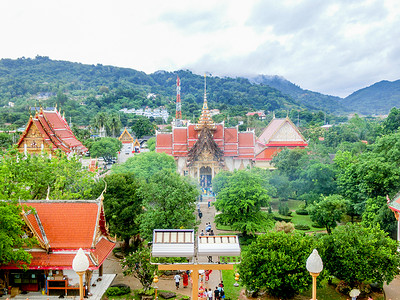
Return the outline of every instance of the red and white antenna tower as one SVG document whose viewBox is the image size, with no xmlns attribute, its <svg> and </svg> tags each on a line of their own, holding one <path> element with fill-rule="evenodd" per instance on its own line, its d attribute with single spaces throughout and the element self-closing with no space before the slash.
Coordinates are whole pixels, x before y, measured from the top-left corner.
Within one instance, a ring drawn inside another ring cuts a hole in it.
<svg viewBox="0 0 400 300">
<path fill-rule="evenodd" d="M 177 85 L 176 89 L 177 93 L 176 106 L 176 116 L 175 118 L 177 122 L 181 122 L 180 121 L 182 118 L 181 106 L 180 89 L 180 80 L 178 75 L 177 80 Z"/>
</svg>

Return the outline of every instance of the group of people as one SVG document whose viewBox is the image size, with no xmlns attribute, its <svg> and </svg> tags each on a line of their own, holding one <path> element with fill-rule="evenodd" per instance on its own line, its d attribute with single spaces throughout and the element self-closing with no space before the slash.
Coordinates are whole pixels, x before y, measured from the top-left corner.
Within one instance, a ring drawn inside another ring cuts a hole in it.
<svg viewBox="0 0 400 300">
<path fill-rule="evenodd" d="M 210 221 L 209 223 L 206 223 L 206 225 L 205 229 L 206 233 L 205 234 L 203 229 L 202 231 L 201 229 L 200 236 L 202 236 L 206 235 L 213 236 L 215 235 L 213 230 L 212 229 Z"/>
<path fill-rule="evenodd" d="M 224 287 L 222 280 L 221 282 L 218 286 L 217 288 L 216 286 L 214 291 L 213 292 L 211 288 L 207 289 L 207 288 L 203 290 L 202 288 L 200 289 L 199 296 L 200 299 L 213 300 L 218 300 L 223 299 L 225 298 Z"/>
</svg>

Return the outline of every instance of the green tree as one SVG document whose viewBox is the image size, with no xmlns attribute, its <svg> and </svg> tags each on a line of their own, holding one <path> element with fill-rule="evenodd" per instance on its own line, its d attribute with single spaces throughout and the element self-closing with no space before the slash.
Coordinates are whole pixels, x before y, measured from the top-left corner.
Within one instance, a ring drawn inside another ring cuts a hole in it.
<svg viewBox="0 0 400 300">
<path fill-rule="evenodd" d="M 330 274 L 346 282 L 352 287 L 356 287 L 363 283 L 378 283 L 382 286 L 385 281 L 388 285 L 398 273 L 398 269 L 400 266 L 400 255 L 397 249 L 398 243 L 387 236 L 385 232 L 377 228 L 367 228 L 360 225 L 348 223 L 333 230 L 331 235 L 327 235 L 323 236 L 322 241 L 323 248 L 320 252 L 324 265 Z"/>
<path fill-rule="evenodd" d="M 156 143 L 156 139 L 157 138 L 154 137 L 150 138 L 147 142 L 147 146 L 149 150 L 154 152 L 155 151 Z"/>
<path fill-rule="evenodd" d="M 106 123 L 107 133 L 113 137 L 115 139 L 117 132 L 118 134 L 122 126 L 118 113 L 113 113 L 109 115 Z"/>
<path fill-rule="evenodd" d="M 148 180 L 154 175 L 161 170 L 176 171 L 176 165 L 175 161 L 173 157 L 164 153 L 149 152 L 145 152 L 138 155 L 136 155 L 128 159 L 124 164 L 118 165 L 114 165 L 112 168 L 112 173 L 120 174 L 121 173 L 134 173 L 138 178 L 142 178 Z"/>
<path fill-rule="evenodd" d="M 226 171 L 220 171 L 212 180 L 212 185 L 213 191 L 216 195 L 217 194 L 228 184 L 229 177 L 232 176 L 232 172 Z"/>
<path fill-rule="evenodd" d="M 124 258 L 121 263 L 124 271 L 123 272 L 124 276 L 132 275 L 139 280 L 143 287 L 145 291 L 149 289 L 153 281 L 153 277 L 157 269 L 157 265 L 151 264 L 150 261 L 151 254 L 150 249 L 146 247 L 143 247 L 132 253 Z"/>
<path fill-rule="evenodd" d="M 108 122 L 109 118 L 108 114 L 104 112 L 100 112 L 95 115 L 95 116 L 91 121 L 92 126 L 96 129 L 101 133 L 105 128 Z"/>
<path fill-rule="evenodd" d="M 302 161 L 307 155 L 307 150 L 298 148 L 292 149 L 286 149 L 286 148 L 274 156 L 272 160 L 272 164 L 283 174 L 287 176 L 291 181 L 297 179 L 301 170 Z"/>
<path fill-rule="evenodd" d="M 254 234 L 257 232 L 265 230 L 267 227 L 272 226 L 272 222 L 268 218 L 267 214 L 261 211 L 261 206 L 269 206 L 269 197 L 266 190 L 261 185 L 262 181 L 258 175 L 247 171 L 235 171 L 232 176 L 228 177 L 228 181 L 224 188 L 219 192 L 215 204 L 216 209 L 221 212 L 215 219 L 216 223 L 231 226 L 233 230 L 241 231 L 243 235 Z"/>
<path fill-rule="evenodd" d="M 144 204 L 145 210 L 141 219 L 140 229 L 143 237 L 148 240 L 152 240 L 152 234 L 154 229 L 168 229 L 191 228 L 195 228 L 196 223 L 195 210 L 195 203 L 198 192 L 195 186 L 187 181 L 187 178 L 181 176 L 175 172 L 167 170 L 162 170 L 150 177 L 147 184 L 142 186 L 141 192 L 144 198 Z"/>
<path fill-rule="evenodd" d="M 396 239 L 397 227 L 397 223 L 393 211 L 390 210 L 387 204 L 387 199 L 384 197 L 377 197 L 375 198 L 370 198 L 366 200 L 365 205 L 365 209 L 362 215 L 362 222 L 363 226 L 368 227 L 373 227 L 378 226 L 387 233 L 394 239 Z"/>
<path fill-rule="evenodd" d="M 151 123 L 149 119 L 146 117 L 140 116 L 136 116 L 134 120 L 133 119 L 132 131 L 136 134 L 136 138 L 140 138 L 146 135 L 153 135 L 155 132 L 155 125 Z"/>
<path fill-rule="evenodd" d="M 8 200 L 13 199 L 29 200 L 36 199 L 45 199 L 50 188 L 49 199 L 92 199 L 93 195 L 92 192 L 94 184 L 93 173 L 83 169 L 79 160 L 75 156 L 68 158 L 64 153 L 59 152 L 51 157 L 45 155 L 41 156 L 37 155 L 25 155 L 13 150 L 6 153 L 1 157 L 0 172 L 0 199 Z"/>
<path fill-rule="evenodd" d="M 24 228 L 25 224 L 21 217 L 21 206 L 16 205 L 15 203 L 0 201 L 0 265 L 5 265 L 12 262 L 23 268 L 30 264 L 32 256 L 22 248 L 25 246 L 33 246 L 35 239 L 31 237 L 24 237 L 25 233 Z"/>
<path fill-rule="evenodd" d="M 338 195 L 331 195 L 323 198 L 322 200 L 311 205 L 307 209 L 310 215 L 311 220 L 315 222 L 321 226 L 325 226 L 325 227 L 329 235 L 332 231 L 337 225 L 337 223 L 341 221 L 341 219 L 348 209 L 349 202 L 345 200 L 342 196 Z"/>
<path fill-rule="evenodd" d="M 126 249 L 129 245 L 129 240 L 134 237 L 136 248 L 138 245 L 140 220 L 143 209 L 143 199 L 139 192 L 141 184 L 134 174 L 112 174 L 104 178 L 107 185 L 106 192 L 104 195 L 104 207 L 111 233 L 116 235 L 124 241 Z M 104 187 L 104 181 L 99 181 L 97 188 L 97 192 L 99 195 Z"/>
<path fill-rule="evenodd" d="M 0 149 L 7 149 L 12 146 L 13 142 L 12 140 L 12 136 L 10 134 L 2 132 L 1 134 L 0 132 Z"/>
<path fill-rule="evenodd" d="M 308 289 L 312 285 L 311 277 L 306 269 L 305 263 L 313 248 L 313 240 L 311 236 L 296 234 L 287 234 L 282 231 L 278 232 L 272 231 L 257 237 L 256 241 L 249 245 L 247 249 L 243 254 L 242 261 L 239 267 L 239 272 L 241 276 L 241 280 L 248 290 L 258 291 L 265 290 L 269 295 L 285 299 L 288 299 L 301 292 Z"/>
<path fill-rule="evenodd" d="M 102 138 L 99 140 L 94 142 L 91 147 L 90 150 L 91 157 L 102 157 L 106 158 L 115 157 L 117 156 L 117 152 L 122 148 L 122 142 L 115 138 L 105 137 L 106 138 Z"/>
<path fill-rule="evenodd" d="M 388 117 L 386 118 L 382 124 L 383 132 L 387 134 L 390 133 L 397 131 L 400 126 L 400 109 L 393 107 L 390 111 Z"/>
</svg>

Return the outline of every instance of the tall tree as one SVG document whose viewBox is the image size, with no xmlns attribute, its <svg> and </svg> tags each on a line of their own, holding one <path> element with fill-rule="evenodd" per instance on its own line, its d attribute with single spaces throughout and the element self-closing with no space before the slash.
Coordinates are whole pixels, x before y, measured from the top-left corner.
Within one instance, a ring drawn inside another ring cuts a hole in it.
<svg viewBox="0 0 400 300">
<path fill-rule="evenodd" d="M 264 231 L 267 227 L 272 226 L 272 222 L 268 220 L 267 214 L 261 211 L 261 206 L 267 206 L 269 201 L 269 197 L 266 190 L 261 185 L 262 181 L 258 174 L 252 173 L 248 171 L 235 171 L 231 176 L 227 178 L 228 181 L 224 188 L 219 192 L 215 204 L 216 209 L 221 212 L 221 213 L 216 216 L 215 220 L 217 224 L 222 224 L 231 226 L 233 230 L 240 230 L 244 235 L 253 234 L 260 231 Z"/>
<path fill-rule="evenodd" d="M 163 170 L 150 177 L 147 184 L 142 186 L 141 192 L 144 198 L 144 204 L 145 210 L 141 219 L 141 232 L 144 238 L 151 241 L 153 229 L 168 229 L 191 228 L 195 228 L 196 223 L 195 210 L 195 203 L 198 192 L 195 185 L 188 182 L 186 177 L 181 177 L 178 173 L 167 170 Z"/>
<path fill-rule="evenodd" d="M 119 114 L 114 112 L 115 113 L 110 114 L 108 118 L 107 123 L 106 125 L 108 134 L 115 138 L 117 133 L 119 133 L 120 130 L 122 126 L 122 124 L 120 120 Z"/>
<path fill-rule="evenodd" d="M 383 286 L 384 282 L 390 283 L 398 273 L 398 269 L 400 266 L 400 254 L 397 250 L 398 243 L 388 237 L 386 233 L 377 228 L 366 228 L 358 224 L 354 224 L 348 223 L 333 230 L 332 234 L 323 236 L 322 241 L 322 250 L 320 253 L 325 267 L 330 274 L 348 283 L 352 287 L 357 287 L 362 283 L 376 282 Z"/>
<path fill-rule="evenodd" d="M 93 128 L 97 129 L 99 131 L 99 135 L 102 136 L 102 132 L 103 133 L 108 122 L 109 117 L 107 113 L 103 112 L 100 112 L 95 115 L 95 116 L 91 121 Z"/>
<path fill-rule="evenodd" d="M 306 269 L 305 264 L 307 258 L 312 252 L 314 242 L 311 236 L 296 234 L 287 234 L 282 231 L 278 232 L 271 231 L 257 237 L 256 241 L 249 245 L 246 251 L 243 255 L 239 270 L 241 276 L 241 280 L 248 290 L 252 290 L 257 292 L 262 290 L 266 291 L 269 295 L 285 299 L 288 299 L 301 292 L 307 289 L 311 286 L 311 277 Z"/>
<path fill-rule="evenodd" d="M 154 175 L 161 170 L 176 171 L 176 165 L 175 161 L 173 157 L 164 153 L 149 152 L 145 152 L 130 158 L 123 164 L 119 165 L 114 165 L 112 169 L 112 173 L 120 174 L 121 173 L 134 173 L 138 177 L 143 179 L 148 180 Z"/>
<path fill-rule="evenodd" d="M 325 197 L 320 201 L 313 204 L 308 207 L 309 215 L 310 213 L 311 220 L 322 226 L 324 226 L 330 235 L 332 231 L 337 225 L 337 223 L 341 221 L 341 219 L 348 209 L 349 202 L 345 200 L 342 196 L 338 195 L 331 195 Z"/>
<path fill-rule="evenodd" d="M 15 203 L 0 201 L 0 265 L 9 264 L 7 263 L 13 262 L 23 268 L 30 263 L 32 256 L 22 248 L 24 246 L 31 246 L 35 244 L 35 239 L 28 236 L 24 237 L 25 233 L 24 228 L 25 224 L 20 215 L 21 213 L 21 206 L 16 205 Z"/>
<path fill-rule="evenodd" d="M 140 138 L 146 135 L 153 135 L 155 132 L 155 125 L 151 123 L 149 119 L 146 117 L 140 116 L 136 116 L 134 120 L 133 121 L 132 130 L 135 134 L 137 138 Z"/>
<path fill-rule="evenodd" d="M 150 263 L 151 253 L 149 248 L 143 247 L 127 256 L 121 263 L 124 270 L 123 272 L 124 276 L 132 275 L 139 280 L 143 287 L 145 291 L 149 289 L 153 281 L 154 274 L 157 269 L 157 265 Z"/>
<path fill-rule="evenodd" d="M 122 146 L 122 143 L 118 139 L 109 137 L 104 137 L 106 138 L 101 138 L 100 140 L 96 141 L 91 145 L 90 149 L 90 153 L 91 157 L 102 157 L 106 158 L 115 157 L 117 156 L 117 152 L 121 150 Z"/>
<path fill-rule="evenodd" d="M 36 199 L 45 199 L 50 188 L 49 199 L 92 199 L 92 192 L 94 184 L 93 173 L 83 169 L 79 160 L 75 157 L 68 158 L 64 153 L 60 152 L 50 158 L 49 156 L 28 155 L 26 156 L 13 150 L 1 155 L 0 174 L 0 199 L 8 200 L 13 199 L 29 200 Z"/>
<path fill-rule="evenodd" d="M 139 191 L 141 184 L 134 174 L 112 174 L 104 178 L 107 185 L 107 189 L 104 195 L 104 207 L 111 233 L 116 235 L 124 241 L 126 247 L 128 247 L 131 238 L 133 237 L 137 247 L 139 236 L 139 228 L 141 216 L 143 209 L 143 199 Z M 104 182 L 100 180 L 96 190 L 99 195 L 104 187 Z"/>
</svg>

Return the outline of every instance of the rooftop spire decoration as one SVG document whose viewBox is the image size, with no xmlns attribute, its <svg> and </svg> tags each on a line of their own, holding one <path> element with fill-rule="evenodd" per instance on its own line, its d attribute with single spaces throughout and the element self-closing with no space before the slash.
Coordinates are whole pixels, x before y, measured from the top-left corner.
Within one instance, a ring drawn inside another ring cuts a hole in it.
<svg viewBox="0 0 400 300">
<path fill-rule="evenodd" d="M 204 99 L 201 116 L 200 117 L 199 122 L 195 127 L 196 130 L 201 130 L 201 129 L 206 127 L 212 130 L 214 130 L 217 128 L 216 127 L 215 123 L 213 123 L 208 107 L 207 101 L 206 84 L 206 73 L 204 76 Z"/>
</svg>

